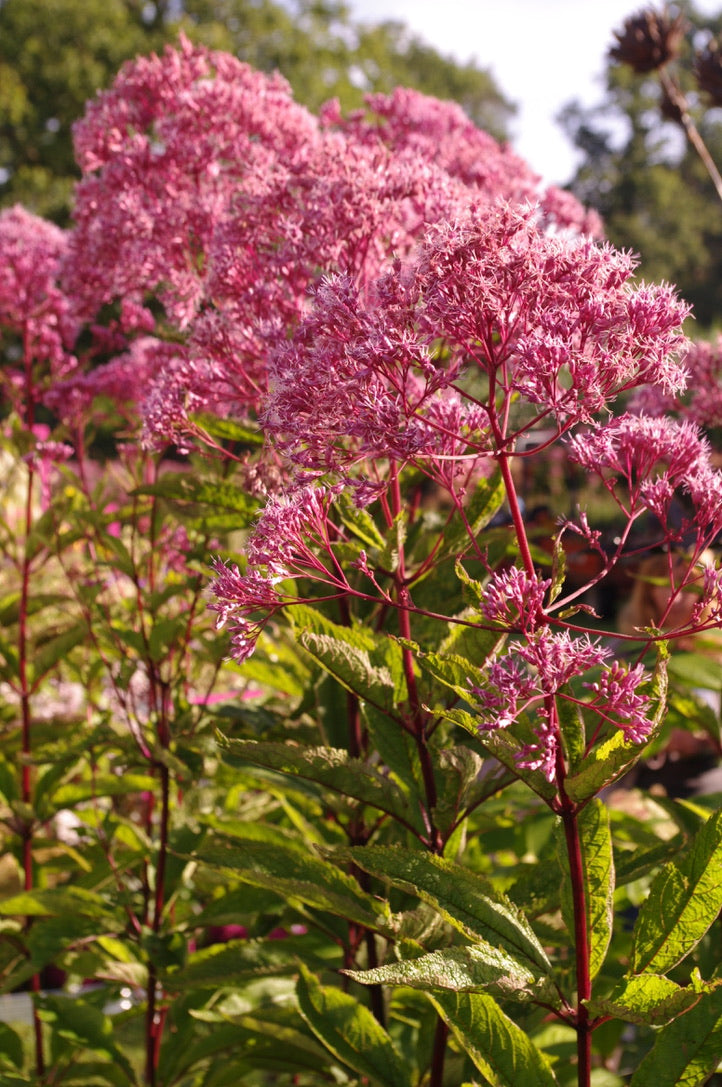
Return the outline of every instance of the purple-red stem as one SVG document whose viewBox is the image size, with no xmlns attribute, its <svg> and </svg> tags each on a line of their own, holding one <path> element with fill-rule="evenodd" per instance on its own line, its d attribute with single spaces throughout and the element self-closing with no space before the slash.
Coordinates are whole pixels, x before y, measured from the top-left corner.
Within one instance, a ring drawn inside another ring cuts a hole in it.
<svg viewBox="0 0 722 1087">
<path fill-rule="evenodd" d="M 557 760 L 560 785 L 560 813 L 564 830 L 569 865 L 573 907 L 576 968 L 577 1000 L 575 1029 L 577 1033 L 578 1087 L 591 1087 L 591 1036 L 592 1030 L 587 1007 L 585 1003 L 591 996 L 590 953 L 587 907 L 585 892 L 585 877 L 579 832 L 577 808 L 564 792 L 564 768 L 561 752 Z"/>
</svg>

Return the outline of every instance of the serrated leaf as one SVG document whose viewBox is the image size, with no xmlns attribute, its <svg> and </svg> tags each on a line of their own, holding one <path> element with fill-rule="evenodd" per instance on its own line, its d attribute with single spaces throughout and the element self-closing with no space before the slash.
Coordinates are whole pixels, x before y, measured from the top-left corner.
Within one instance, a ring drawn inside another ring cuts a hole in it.
<svg viewBox="0 0 722 1087">
<path fill-rule="evenodd" d="M 556 700 L 559 724 L 562 735 L 565 752 L 571 766 L 576 768 L 583 756 L 585 745 L 585 729 L 580 707 L 573 701 L 563 697 Z"/>
<path fill-rule="evenodd" d="M 115 916 L 114 912 L 100 895 L 79 887 L 70 886 L 64 887 L 25 891 L 0 901 L 0 915 L 25 916 L 50 916 L 75 915 L 107 921 Z"/>
<path fill-rule="evenodd" d="M 525 1032 L 503 1013 L 493 998 L 485 994 L 468 994 L 464 993 L 446 994 L 437 992 L 428 997 L 453 1032 L 462 1050 L 466 1052 L 478 1070 L 497 1087 L 557 1087 L 557 1081 L 546 1057 L 531 1041 Z"/>
<path fill-rule="evenodd" d="M 231 755 L 278 772 L 318 783 L 326 788 L 370 805 L 423 832 L 424 828 L 420 813 L 412 809 L 403 793 L 382 773 L 360 759 L 353 759 L 342 749 L 322 747 L 306 748 L 280 743 L 228 739 L 221 737 L 219 745 Z"/>
<path fill-rule="evenodd" d="M 355 880 L 340 870 L 338 866 L 323 860 L 309 851 L 308 845 L 274 840 L 273 836 L 263 833 L 270 828 L 261 827 L 256 835 L 250 828 L 244 841 L 240 833 L 232 838 L 216 839 L 201 850 L 197 857 L 205 864 L 232 870 L 237 878 L 254 886 L 275 890 L 284 899 L 296 899 L 306 904 L 383 932 L 390 932 L 388 908 L 361 890 Z"/>
<path fill-rule="evenodd" d="M 563 587 L 566 575 L 566 553 L 563 545 L 562 534 L 561 532 L 555 537 L 554 542 L 552 558 L 552 583 L 549 589 L 548 598 L 548 605 L 550 605 L 557 599 L 561 592 Z"/>
<path fill-rule="evenodd" d="M 405 730 L 395 727 L 390 727 L 388 716 L 368 703 L 363 703 L 361 709 L 363 719 L 368 728 L 372 748 L 377 751 L 382 763 L 391 773 L 396 784 L 409 798 L 409 802 L 420 809 L 423 786 L 423 778 L 417 744 Z"/>
<path fill-rule="evenodd" d="M 624 732 L 620 730 L 615 732 L 606 740 L 592 749 L 582 762 L 579 769 L 569 775 L 565 781 L 565 790 L 570 798 L 576 802 L 581 802 L 599 793 L 601 789 L 615 781 L 631 768 L 642 755 L 646 744 L 634 744 L 625 739 Z"/>
<path fill-rule="evenodd" d="M 317 945 L 314 936 L 291 937 L 283 939 L 261 940 L 237 939 L 203 948 L 189 956 L 186 965 L 172 975 L 173 990 L 220 988 L 231 984 L 235 985 L 254 978 L 289 974 L 297 971 L 296 956 L 301 956 L 307 964 L 315 958 L 314 950 Z"/>
<path fill-rule="evenodd" d="M 471 940 L 482 940 L 497 944 L 530 963 L 536 972 L 551 972 L 549 960 L 527 921 L 504 895 L 494 891 L 488 882 L 468 869 L 436 855 L 379 846 L 367 846 L 340 850 L 336 855 L 351 858 L 356 865 L 378 878 L 388 879 L 393 884 L 415 895 L 438 910 L 447 921 Z"/>
<path fill-rule="evenodd" d="M 583 871 L 583 892 L 585 898 L 591 979 L 596 976 L 606 956 L 612 934 L 615 879 L 608 811 L 602 802 L 597 799 L 589 802 L 577 815 L 577 824 Z M 569 864 L 566 843 L 560 826 L 559 841 L 559 858 L 563 873 L 562 896 L 562 914 L 569 932 L 574 932 L 574 912 Z"/>
<path fill-rule="evenodd" d="M 293 607 L 292 619 L 300 643 L 322 667 L 349 691 L 381 708 L 393 709 L 398 700 L 397 677 L 388 662 L 388 653 L 401 654 L 400 646 L 385 635 L 378 635 L 366 628 L 342 626 L 328 620 L 315 610 L 303 605 Z"/>
<path fill-rule="evenodd" d="M 332 1054 L 347 1067 L 382 1087 L 410 1087 L 411 1081 L 409 1072 L 403 1065 L 390 1037 L 367 1008 L 359 1003 L 350 995 L 336 988 L 323 987 L 307 969 L 302 966 L 297 989 L 299 1007 L 302 1015 L 315 1035 Z"/>
<path fill-rule="evenodd" d="M 162 476 L 157 482 L 139 487 L 132 492 L 130 496 L 143 495 L 157 496 L 178 501 L 203 504 L 218 509 L 248 514 L 254 514 L 258 511 L 260 504 L 258 499 L 249 494 L 247 490 L 229 481 L 204 479 L 192 474 L 176 472 L 169 472 Z"/>
<path fill-rule="evenodd" d="M 472 664 L 467 658 L 448 653 L 443 655 L 432 652 L 421 654 L 418 659 L 419 667 L 463 698 L 468 698 L 470 694 L 470 681 L 480 678 L 480 669 L 476 664 Z M 491 635 L 494 639 L 490 646 L 498 644 L 498 635 Z"/>
<path fill-rule="evenodd" d="M 645 974 L 623 980 L 608 997 L 590 1000 L 585 1002 L 592 1017 L 604 1016 L 642 1025 L 659 1026 L 681 1015 L 699 1002 L 701 995 L 699 990 L 692 988 L 683 988 L 664 976 L 652 974 Z"/>
<path fill-rule="evenodd" d="M 641 1062 L 631 1080 L 630 1087 L 648 1087 L 651 1083 L 656 1087 L 700 1087 L 717 1068 L 722 1050 L 722 988 L 703 994 L 695 1006 L 666 1025 L 656 1036 L 654 1046 Z"/>
<path fill-rule="evenodd" d="M 552 984 L 502 950 L 483 942 L 473 946 L 447 948 L 399 962 L 392 962 L 368 971 L 342 970 L 359 983 L 405 986 L 426 991 L 439 989 L 457 992 L 474 992 L 491 991 L 494 995 L 519 1001 L 542 1000 L 548 1003 L 555 1003 L 558 997 Z"/>
<path fill-rule="evenodd" d="M 664 974 L 694 949 L 716 919 L 722 907 L 722 810 L 712 815 L 691 841 L 686 849 L 658 873 L 641 908 L 635 925 L 630 972 L 637 974 L 644 972 Z"/>
</svg>

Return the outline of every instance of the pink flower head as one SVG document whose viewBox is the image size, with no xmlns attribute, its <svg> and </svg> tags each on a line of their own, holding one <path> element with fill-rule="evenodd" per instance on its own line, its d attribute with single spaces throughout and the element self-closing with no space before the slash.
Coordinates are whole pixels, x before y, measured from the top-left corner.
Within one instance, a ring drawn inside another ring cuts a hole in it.
<svg viewBox="0 0 722 1087">
<path fill-rule="evenodd" d="M 224 563 L 220 558 L 212 563 L 216 576 L 211 585 L 211 592 L 217 598 L 209 607 L 218 614 L 216 625 L 218 629 L 228 624 L 231 634 L 231 641 L 234 658 L 241 663 L 253 653 L 258 638 L 269 619 L 278 608 L 282 606 L 283 601 L 274 587 L 274 579 L 252 570 L 245 574 L 241 573 L 237 565 Z"/>
<path fill-rule="evenodd" d="M 182 39 L 179 50 L 167 47 L 162 57 L 140 58 L 125 65 L 111 89 L 98 95 L 74 129 L 76 156 L 85 176 L 78 189 L 68 280 L 91 316 L 101 303 L 140 291 L 157 290 L 171 319 L 183 329 L 192 321 L 201 303 L 211 240 L 236 194 L 280 154 L 289 155 L 316 135 L 317 125 L 311 114 L 293 102 L 288 85 L 280 76 L 267 77 L 228 55 L 211 51 Z"/>
<path fill-rule="evenodd" d="M 648 739 L 654 723 L 647 716 L 651 701 L 647 694 L 640 693 L 640 688 L 649 678 L 640 664 L 630 669 L 616 660 L 609 667 L 604 669 L 598 681 L 590 684 L 585 684 L 595 695 L 590 705 L 600 716 L 622 729 L 626 738 L 635 743 L 642 743 Z"/>
<path fill-rule="evenodd" d="M 686 371 L 676 362 L 675 353 L 684 343 L 679 326 L 689 310 L 666 287 L 630 289 L 628 283 L 633 270 L 632 258 L 607 246 L 596 246 L 590 239 L 543 235 L 536 224 L 534 208 L 498 205 L 431 228 L 415 273 L 428 324 L 478 363 L 508 394 L 519 392 L 528 400 L 568 421 L 587 420 L 621 391 L 646 381 L 655 381 L 672 390 L 683 387 Z"/>
<path fill-rule="evenodd" d="M 22 336 L 27 359 L 47 369 L 42 380 L 61 378 L 78 364 L 70 349 L 77 333 L 77 321 L 69 298 L 58 286 L 60 265 L 67 248 L 67 235 L 55 225 L 34 216 L 18 206 L 0 212 L 0 327 Z M 21 396 L 27 397 L 29 391 L 23 387 Z"/>
<path fill-rule="evenodd" d="M 571 437 L 569 444 L 570 459 L 603 476 L 612 488 L 620 480 L 626 485 L 632 510 L 641 505 L 655 513 L 665 523 L 676 488 L 690 489 L 690 479 L 696 478 L 708 460 L 709 447 L 692 424 L 663 417 L 636 416 L 627 414 Z"/>
<path fill-rule="evenodd" d="M 544 596 L 551 583 L 551 579 L 538 580 L 536 576 L 532 578 L 523 570 L 517 567 L 513 567 L 509 570 L 493 574 L 485 589 L 481 610 L 486 618 L 508 625 L 512 629 L 517 629 L 531 634 L 535 631 L 543 608 Z"/>
</svg>

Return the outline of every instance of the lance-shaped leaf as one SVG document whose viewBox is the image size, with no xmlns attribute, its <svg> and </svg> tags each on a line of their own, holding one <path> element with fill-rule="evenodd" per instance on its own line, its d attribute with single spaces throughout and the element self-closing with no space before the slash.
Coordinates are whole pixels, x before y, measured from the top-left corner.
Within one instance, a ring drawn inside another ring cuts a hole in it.
<svg viewBox="0 0 722 1087">
<path fill-rule="evenodd" d="M 180 1073 L 220 1053 L 224 1054 L 222 1083 L 229 1085 L 243 1082 L 242 1078 L 232 1076 L 226 1062 L 228 1055 L 234 1052 L 248 1055 L 249 1061 L 245 1071 L 249 1073 L 270 1069 L 274 1054 L 276 1059 L 274 1070 L 292 1075 L 303 1071 L 316 1073 L 321 1083 L 323 1075 L 328 1073 L 328 1055 L 308 1030 L 295 1009 L 289 1007 L 282 1009 L 287 1013 L 283 1019 L 279 1018 L 277 1006 L 266 1004 L 261 1015 L 218 1016 L 219 1021 L 228 1017 L 232 1022 L 215 1022 L 211 1032 L 197 1032 L 201 1016 L 185 1013 L 177 1027 L 178 1032 L 168 1033 L 162 1047 L 159 1065 L 159 1082 L 168 1084 L 182 1082 Z M 178 1035 L 183 1037 L 184 1045 L 178 1045 Z"/>
<path fill-rule="evenodd" d="M 577 823 L 583 873 L 583 892 L 585 901 L 591 977 L 596 976 L 605 958 L 611 938 L 613 922 L 613 902 L 615 879 L 608 811 L 601 801 L 593 800 L 578 814 Z M 560 827 L 559 840 L 559 858 L 563 873 L 562 896 L 562 915 L 570 932 L 574 933 L 574 911 L 569 860 L 564 836 Z"/>
<path fill-rule="evenodd" d="M 232 756 L 242 758 L 271 770 L 321 784 L 325 788 L 370 805 L 391 815 L 403 823 L 420 832 L 424 830 L 419 811 L 413 809 L 401 790 L 389 778 L 369 764 L 359 759 L 353 759 L 342 749 L 323 747 L 306 748 L 277 743 L 221 738 L 220 745 Z"/>
<path fill-rule="evenodd" d="M 295 973 L 297 969 L 295 955 L 301 955 L 308 964 L 323 966 L 314 951 L 319 948 L 314 936 L 307 936 L 291 937 L 281 940 L 259 940 L 237 939 L 203 948 L 190 956 L 184 967 L 173 972 L 171 984 L 174 990 L 219 988 L 232 984 L 236 985 L 254 978 Z"/>
<path fill-rule="evenodd" d="M 297 988 L 297 993 L 301 1014 L 315 1035 L 337 1060 L 360 1075 L 369 1077 L 372 1083 L 386 1087 L 407 1087 L 411 1082 L 409 1072 L 403 1065 L 390 1037 L 368 1009 L 340 989 L 322 986 L 308 970 L 302 966 Z"/>
<path fill-rule="evenodd" d="M 722 810 L 712 815 L 693 838 L 688 847 L 658 873 L 640 910 L 635 927 L 631 961 L 631 973 L 650 972 L 664 974 L 693 950 L 715 920 L 722 908 Z"/>
<path fill-rule="evenodd" d="M 586 1004 L 591 1016 L 595 1018 L 599 1016 L 609 1017 L 641 1025 L 660 1026 L 686 1012 L 700 1001 L 702 993 L 699 988 L 680 986 L 667 977 L 651 974 L 643 974 L 623 980 L 608 997 L 590 1000 Z"/>
<path fill-rule="evenodd" d="M 557 1081 L 546 1057 L 531 1041 L 525 1032 L 503 1013 L 493 998 L 487 994 L 445 993 L 436 992 L 429 998 L 452 1031 L 461 1047 L 469 1056 L 478 1070 L 497 1087 L 557 1087 Z"/>
<path fill-rule="evenodd" d="M 649 1087 L 650 1083 L 657 1087 L 698 1087 L 706 1082 L 718 1065 L 722 1051 L 722 987 L 703 994 L 692 1009 L 677 1017 L 660 1030 L 656 1037 L 654 1046 L 641 1062 L 631 1080 L 630 1087 Z"/>
<path fill-rule="evenodd" d="M 500 729 L 496 731 L 480 731 L 478 717 L 467 710 L 459 709 L 441 709 L 435 706 L 433 712 L 461 727 L 476 737 L 482 744 L 485 750 L 511 771 L 516 779 L 522 780 L 538 795 L 546 800 L 556 798 L 557 788 L 553 782 L 549 782 L 541 771 L 527 769 L 519 766 L 519 761 L 522 756 L 523 745 L 512 733 L 509 729 Z"/>
<path fill-rule="evenodd" d="M 447 921 L 471 940 L 483 940 L 498 945 L 532 965 L 534 972 L 546 974 L 552 969 L 543 948 L 525 918 L 505 896 L 495 891 L 487 881 L 472 871 L 443 858 L 434 855 L 380 846 L 366 846 L 337 851 L 334 855 L 348 858 L 371 875 L 388 880 L 393 884 L 415 895 L 438 910 Z"/>
<path fill-rule="evenodd" d="M 328 620 L 315 610 L 303 604 L 292 608 L 292 619 L 300 643 L 312 657 L 346 689 L 380 708 L 392 710 L 394 706 L 406 699 L 406 690 L 403 681 L 403 669 L 396 667 L 392 657 L 401 658 L 402 647 L 392 639 L 376 634 L 367 628 L 342 626 Z"/>
<path fill-rule="evenodd" d="M 282 898 L 295 900 L 388 934 L 392 932 L 388 907 L 360 889 L 356 881 L 337 866 L 310 852 L 308 845 L 288 839 L 283 842 L 266 827 L 248 828 L 246 832 L 240 829 L 232 837 L 219 837 L 199 851 L 198 859 L 208 865 L 232 870 L 237 878 L 254 886 L 276 891 Z"/>
<path fill-rule="evenodd" d="M 128 1059 L 115 1043 L 113 1021 L 108 1015 L 81 998 L 53 997 L 46 994 L 38 998 L 38 1015 L 43 1022 L 52 1025 L 53 1029 L 67 1042 L 85 1052 L 90 1051 L 107 1057 L 122 1070 L 125 1076 L 124 1082 L 135 1084 L 137 1080 Z"/>
<path fill-rule="evenodd" d="M 113 910 L 102 896 L 80 887 L 68 886 L 24 891 L 0 901 L 0 914 L 18 916 L 58 916 L 64 914 L 96 919 L 110 925 L 115 920 L 123 924 L 126 918 L 121 909 Z"/>
<path fill-rule="evenodd" d="M 343 970 L 355 980 L 363 984 L 383 984 L 409 987 L 426 991 L 439 989 L 457 992 L 489 992 L 503 998 L 524 1001 L 536 1000 L 554 1004 L 558 1002 L 558 996 L 550 979 L 540 979 L 536 973 L 505 952 L 484 942 L 474 946 L 446 948 L 400 962 L 392 962 L 377 968 L 365 971 Z"/>
</svg>

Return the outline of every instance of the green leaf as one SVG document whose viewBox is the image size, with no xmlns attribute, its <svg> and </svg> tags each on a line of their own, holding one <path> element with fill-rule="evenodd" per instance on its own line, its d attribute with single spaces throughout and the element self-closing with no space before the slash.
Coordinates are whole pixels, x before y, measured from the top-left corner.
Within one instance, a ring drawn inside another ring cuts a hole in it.
<svg viewBox="0 0 722 1087">
<path fill-rule="evenodd" d="M 129 1083 L 137 1083 L 128 1059 L 117 1046 L 114 1041 L 114 1029 L 112 1019 L 82 997 L 52 997 L 45 995 L 38 998 L 38 1016 L 54 1030 L 65 1041 L 83 1050 L 89 1050 L 110 1058 L 124 1073 Z"/>
<path fill-rule="evenodd" d="M 411 1080 L 388 1034 L 368 1010 L 351 996 L 336 988 L 321 986 L 317 979 L 302 965 L 297 990 L 300 1011 L 314 1034 L 329 1051 L 347 1067 L 360 1075 L 369 1077 L 373 1083 L 388 1087 L 410 1087 Z"/>
<path fill-rule="evenodd" d="M 401 647 L 393 640 L 384 635 L 375 634 L 367 628 L 342 626 L 329 621 L 317 611 L 304 605 L 297 605 L 292 610 L 292 619 L 300 643 L 322 667 L 349 691 L 383 709 L 393 710 L 397 703 L 405 698 L 400 698 L 397 683 L 397 670 L 389 666 L 389 654 L 401 655 Z"/>
<path fill-rule="evenodd" d="M 557 1081 L 546 1057 L 531 1041 L 525 1032 L 503 1013 L 490 995 L 461 993 L 447 994 L 436 992 L 429 998 L 453 1032 L 459 1044 L 482 1074 L 497 1087 L 557 1087 Z"/>
<path fill-rule="evenodd" d="M 19 1035 L 8 1025 L 4 1022 L 0 1022 L 0 1067 L 6 1067 L 9 1063 L 19 1069 L 23 1067 L 23 1042 Z"/>
<path fill-rule="evenodd" d="M 722 811 L 717 811 L 701 828 L 684 851 L 658 873 L 640 910 L 635 927 L 630 971 L 635 974 L 646 972 L 664 974 L 693 950 L 716 919 L 722 907 Z"/>
<path fill-rule="evenodd" d="M 418 659 L 419 667 L 461 697 L 468 700 L 470 696 L 469 680 L 481 679 L 480 669 L 476 663 L 472 664 L 467 658 L 453 654 L 439 654 L 432 652 L 419 654 Z M 487 636 L 487 642 L 490 653 L 499 641 L 499 635 L 492 632 L 484 632 Z"/>
<path fill-rule="evenodd" d="M 399 789 L 409 798 L 409 802 L 421 810 L 423 789 L 423 777 L 417 745 L 407 731 L 390 723 L 387 715 L 365 701 L 361 707 L 363 720 L 367 727 L 372 748 L 377 751 L 382 763 Z"/>
<path fill-rule="evenodd" d="M 585 728 L 580 707 L 568 698 L 560 697 L 556 701 L 559 724 L 563 740 L 564 750 L 571 766 L 577 768 L 583 756 L 585 747 Z"/>
<path fill-rule="evenodd" d="M 592 1017 L 606 1016 L 641 1025 L 659 1026 L 681 1015 L 699 1002 L 701 998 L 700 990 L 693 988 L 683 988 L 664 976 L 652 974 L 643 974 L 623 980 L 608 997 L 590 1000 L 586 1004 Z"/>
<path fill-rule="evenodd" d="M 497 471 L 487 479 L 480 479 L 473 493 L 469 496 L 464 509 L 465 521 L 457 515 L 444 531 L 443 552 L 448 555 L 462 554 L 470 548 L 475 537 L 488 525 L 500 508 L 506 496 L 506 492 L 501 473 Z"/>
<path fill-rule="evenodd" d="M 576 802 L 581 802 L 599 793 L 602 789 L 620 777 L 636 763 L 643 754 L 646 744 L 635 744 L 628 741 L 621 730 L 617 730 L 606 740 L 593 748 L 580 764 L 580 768 L 565 779 L 565 790 L 570 798 Z"/>
<path fill-rule="evenodd" d="M 526 920 L 505 896 L 495 891 L 488 882 L 468 869 L 435 855 L 379 846 L 366 846 L 334 851 L 334 855 L 346 856 L 371 875 L 386 879 L 437 909 L 447 921 L 471 940 L 482 940 L 497 944 L 531 964 L 536 972 L 551 972 L 551 965 L 540 943 Z"/>
<path fill-rule="evenodd" d="M 612 935 L 615 879 L 608 811 L 602 802 L 597 799 L 589 802 L 577 815 L 577 825 L 583 873 L 583 891 L 585 899 L 590 959 L 590 977 L 595 977 L 604 961 Z M 567 846 L 560 828 L 558 848 L 560 862 L 564 878 L 562 886 L 562 914 L 569 932 L 574 933 L 574 913 L 570 871 Z"/>
<path fill-rule="evenodd" d="M 219 743 L 231 756 L 244 759 L 280 773 L 295 776 L 321 784 L 326 788 L 370 805 L 391 815 L 420 832 L 425 831 L 420 812 L 412 808 L 403 793 L 382 773 L 360 759 L 353 759 L 342 749 L 324 747 L 304 748 L 287 744 L 228 739 L 221 737 Z"/>
<path fill-rule="evenodd" d="M 254 886 L 275 890 L 284 899 L 296 900 L 382 932 L 390 933 L 390 915 L 387 907 L 362 891 L 354 879 L 340 870 L 338 866 L 321 859 L 310 851 L 308 843 L 295 842 L 291 838 L 283 840 L 267 826 L 249 826 L 229 837 L 216 839 L 199 851 L 198 859 L 209 865 L 232 870 L 237 878 Z"/>
<path fill-rule="evenodd" d="M 108 921 L 114 918 L 114 912 L 100 895 L 80 887 L 68 886 L 22 892 L 0 901 L 0 915 L 25 916 L 49 916 L 76 915 Z"/>
<path fill-rule="evenodd" d="M 658 1032 L 652 1049 L 641 1062 L 631 1080 L 630 1087 L 649 1087 L 650 1083 L 657 1087 L 700 1087 L 717 1068 L 722 1050 L 722 987 L 703 994 L 696 1005 L 685 1013 L 680 1015 Z"/>
<path fill-rule="evenodd" d="M 172 974 L 172 986 L 174 990 L 217 988 L 238 984 L 253 978 L 296 973 L 295 954 L 301 954 L 306 962 L 315 957 L 313 953 L 314 939 L 304 936 L 297 939 L 291 937 L 281 940 L 260 940 L 238 939 L 204 948 L 192 954 L 184 967 Z"/>
<path fill-rule="evenodd" d="M 722 689 L 722 671 L 719 666 L 719 662 L 716 656 L 712 657 L 701 653 L 684 652 L 671 655 L 668 665 L 670 675 L 682 681 L 689 686 L 715 691 Z"/>
<path fill-rule="evenodd" d="M 451 947 L 365 971 L 341 970 L 361 984 L 382 984 L 409 987 L 426 991 L 439 989 L 457 992 L 475 992 L 490 991 L 501 998 L 525 1001 L 537 999 L 553 1004 L 559 1000 L 550 979 L 540 979 L 536 973 L 504 951 L 483 942 L 471 947 Z"/>
<path fill-rule="evenodd" d="M 224 418 L 208 413 L 190 413 L 190 420 L 212 437 L 245 445 L 259 446 L 263 444 L 264 438 L 262 433 L 232 419 Z"/>
<path fill-rule="evenodd" d="M 232 528 L 244 528 L 252 525 L 261 503 L 244 488 L 226 480 L 203 479 L 188 473 L 168 472 L 155 483 L 142 486 L 131 492 L 131 496 L 149 495 L 161 497 L 177 506 L 183 515 L 187 515 L 201 527 L 211 532 Z"/>
<path fill-rule="evenodd" d="M 52 670 L 60 661 L 65 659 L 70 651 L 81 643 L 86 641 L 88 636 L 88 628 L 86 622 L 82 621 L 73 624 L 65 629 L 55 634 L 36 647 L 32 657 L 31 670 L 34 683 Z"/>
</svg>

